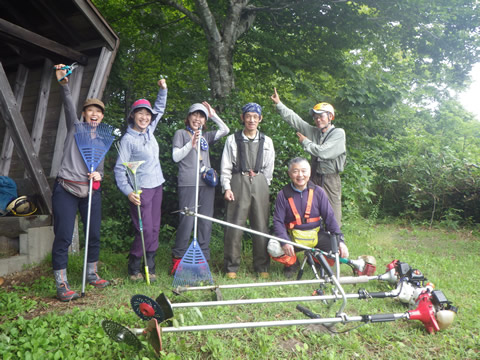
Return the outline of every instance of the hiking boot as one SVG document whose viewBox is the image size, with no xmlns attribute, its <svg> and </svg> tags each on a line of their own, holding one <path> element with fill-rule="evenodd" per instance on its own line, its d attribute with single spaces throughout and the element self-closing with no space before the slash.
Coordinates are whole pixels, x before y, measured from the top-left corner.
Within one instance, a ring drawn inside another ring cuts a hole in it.
<svg viewBox="0 0 480 360">
<path fill-rule="evenodd" d="M 56 295 L 59 300 L 63 302 L 66 302 L 77 299 L 80 297 L 76 292 L 70 289 L 67 278 L 67 272 L 65 268 L 60 270 L 54 270 L 55 286 L 56 284 L 57 295 Z"/>
<path fill-rule="evenodd" d="M 149 274 L 149 279 L 151 283 L 155 282 L 157 279 L 155 274 Z"/>
<path fill-rule="evenodd" d="M 226 272 L 226 277 L 229 279 L 235 279 L 237 278 L 237 274 L 234 272 L 228 272 L 227 274 Z"/>
<path fill-rule="evenodd" d="M 144 279 L 144 277 L 142 273 L 138 272 L 137 274 L 130 275 L 129 279 L 132 281 L 136 282 L 141 281 L 145 280 Z M 150 277 L 151 279 L 151 274 Z"/>
<path fill-rule="evenodd" d="M 174 275 L 181 261 L 181 258 L 172 257 L 172 264 L 170 269 L 169 272 L 170 275 Z"/>
<path fill-rule="evenodd" d="M 68 282 L 63 282 L 57 289 L 57 299 L 58 299 L 63 302 L 68 302 L 72 300 L 78 299 L 80 296 L 74 291 L 69 288 L 69 286 Z"/>
<path fill-rule="evenodd" d="M 288 279 L 292 278 L 297 272 L 299 267 L 299 264 L 298 259 L 293 265 L 284 267 L 283 272 L 284 276 Z"/>
<path fill-rule="evenodd" d="M 94 262 L 92 263 L 87 263 L 87 280 L 89 284 L 97 288 L 104 288 L 110 285 L 109 281 L 103 279 L 98 276 L 97 272 L 97 268 L 98 262 Z"/>
<path fill-rule="evenodd" d="M 141 264 L 141 257 L 137 257 L 131 254 L 129 254 L 128 257 L 128 275 L 129 273 L 131 280 L 133 275 L 134 276 L 136 277 L 141 270 L 140 268 Z M 142 274 L 142 278 L 143 280 L 143 276 Z"/>
</svg>

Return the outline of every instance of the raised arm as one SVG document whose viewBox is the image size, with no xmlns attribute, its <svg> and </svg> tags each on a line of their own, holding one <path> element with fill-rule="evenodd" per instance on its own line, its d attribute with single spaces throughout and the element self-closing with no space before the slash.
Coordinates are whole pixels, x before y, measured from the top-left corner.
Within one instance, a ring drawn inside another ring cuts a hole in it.
<svg viewBox="0 0 480 360">
<path fill-rule="evenodd" d="M 214 141 L 214 142 L 227 135 L 228 135 L 229 131 L 230 131 L 228 127 L 223 121 L 216 113 L 215 109 L 209 105 L 211 104 L 205 101 L 201 103 L 207 108 L 207 109 L 209 113 L 208 115 L 212 120 L 218 127 L 219 128 L 215 134 Z"/>
<path fill-rule="evenodd" d="M 155 101 L 153 110 L 154 112 L 154 117 L 150 125 L 153 129 L 154 130 L 158 124 L 165 111 L 166 106 L 168 89 L 167 88 L 167 84 L 165 79 L 160 79 L 158 82 L 159 90 L 158 92 L 156 101 Z"/>
<path fill-rule="evenodd" d="M 63 78 L 59 83 L 61 89 L 60 94 L 61 92 L 62 100 L 64 105 L 64 109 L 66 121 L 67 131 L 70 131 L 76 122 L 79 122 L 76 112 L 76 108 L 73 101 L 71 92 L 68 83 L 68 77 L 65 77 L 67 70 L 63 69 L 66 66 L 63 64 L 58 64 L 54 66 L 56 70 L 55 72 L 57 80 Z"/>
</svg>

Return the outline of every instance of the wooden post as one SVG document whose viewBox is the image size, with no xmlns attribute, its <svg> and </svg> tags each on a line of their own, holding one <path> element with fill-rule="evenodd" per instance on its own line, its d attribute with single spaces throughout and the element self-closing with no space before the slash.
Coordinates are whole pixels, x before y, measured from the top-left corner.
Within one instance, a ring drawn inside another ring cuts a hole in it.
<svg viewBox="0 0 480 360">
<path fill-rule="evenodd" d="M 22 115 L 17 105 L 7 77 L 1 62 L 0 63 L 0 114 L 4 120 L 6 125 L 9 130 L 16 149 L 26 168 L 38 192 L 45 204 L 48 214 L 52 214 L 51 190 L 40 162 L 34 150 L 33 145 Z"/>
<path fill-rule="evenodd" d="M 12 157 L 14 145 L 12 138 L 11 138 L 9 129 L 7 128 L 4 137 L 1 156 L 0 167 L 0 175 L 8 176 L 10 168 Z M 19 64 L 16 76 L 16 79 L 14 87 L 14 95 L 19 112 L 22 105 L 24 92 L 28 75 L 28 69 L 23 64 Z"/>
</svg>

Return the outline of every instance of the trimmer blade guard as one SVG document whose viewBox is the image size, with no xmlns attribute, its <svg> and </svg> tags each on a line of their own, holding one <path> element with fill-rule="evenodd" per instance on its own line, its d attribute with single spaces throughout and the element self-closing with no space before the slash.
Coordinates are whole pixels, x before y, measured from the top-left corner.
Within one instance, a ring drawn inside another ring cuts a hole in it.
<svg viewBox="0 0 480 360">
<path fill-rule="evenodd" d="M 131 301 L 131 305 L 134 311 L 141 319 L 146 320 L 150 320 L 154 318 L 160 323 L 165 320 L 165 316 L 159 304 L 154 300 L 144 295 L 137 294 L 137 295 L 132 296 Z"/>
<path fill-rule="evenodd" d="M 160 351 L 161 353 L 162 347 L 161 330 L 159 326 L 158 321 L 154 318 L 148 322 L 148 326 L 147 327 L 144 331 L 144 333 L 146 333 L 149 344 L 153 347 L 155 352 L 156 352 L 157 356 L 160 356 Z"/>
<path fill-rule="evenodd" d="M 174 314 L 173 315 L 173 310 L 171 304 L 169 300 L 165 295 L 166 294 L 162 293 L 156 298 L 156 301 L 159 305 L 164 315 L 164 320 L 167 320 L 173 318 Z"/>
<path fill-rule="evenodd" d="M 120 324 L 110 320 L 103 320 L 101 324 L 103 329 L 108 336 L 114 341 L 119 342 L 125 342 L 127 345 L 135 347 L 138 350 L 142 349 L 143 345 L 134 333 L 132 332 L 126 327 Z"/>
</svg>

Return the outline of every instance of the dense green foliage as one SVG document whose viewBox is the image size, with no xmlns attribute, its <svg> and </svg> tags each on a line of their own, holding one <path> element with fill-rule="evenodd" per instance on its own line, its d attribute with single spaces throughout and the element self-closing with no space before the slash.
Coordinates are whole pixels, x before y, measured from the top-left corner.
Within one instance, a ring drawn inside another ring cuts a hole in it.
<svg viewBox="0 0 480 360">
<path fill-rule="evenodd" d="M 438 1 L 416 0 L 393 3 L 389 1 L 334 2 L 257 0 L 249 3 L 245 10 L 245 17 L 254 10 L 255 16 L 247 31 L 236 41 L 232 62 L 235 86 L 227 96 L 214 99 L 207 66 L 212 60 L 208 48 L 210 39 L 203 27 L 184 14 L 197 15 L 207 5 L 220 31 L 226 28 L 231 10 L 227 1 L 160 0 L 149 2 L 134 0 L 95 0 L 95 4 L 120 37 L 120 47 L 105 94 L 107 121 L 123 129 L 125 115 L 134 99 L 143 97 L 154 100 L 157 89 L 156 80 L 161 76 L 167 77 L 169 92 L 166 114 L 156 133 L 160 146 L 161 163 L 166 179 L 162 222 L 172 227 L 176 225 L 176 176 L 177 168 L 171 158 L 171 141 L 175 130 L 182 127 L 187 108 L 194 102 L 207 100 L 215 107 L 232 131 L 240 128 L 239 117 L 241 106 L 252 100 L 264 106 L 264 119 L 260 129 L 273 138 L 277 156 L 274 180 L 271 189 L 271 200 L 286 181 L 285 163 L 294 156 L 305 155 L 293 131 L 278 116 L 269 97 L 276 86 L 284 103 L 308 121 L 308 109 L 321 100 L 331 102 L 337 111 L 335 125 L 344 128 L 347 134 L 348 160 L 343 177 L 343 201 L 345 216 L 399 216 L 426 224 L 443 221 L 459 224 L 477 223 L 480 215 L 478 207 L 479 144 L 480 124 L 458 104 L 453 91 L 462 89 L 468 82 L 468 71 L 478 58 L 480 8 L 475 1 Z M 117 234 L 131 233 L 126 199 L 116 190 L 112 178 L 107 176 L 104 188 L 106 195 L 103 230 L 112 240 L 113 248 L 125 248 Z M 217 170 L 223 146 L 222 141 L 211 148 L 211 156 Z M 217 189 L 216 216 L 222 216 L 223 206 L 221 190 Z M 112 150 L 107 167 L 112 165 L 116 155 Z M 168 227 L 164 232 L 165 238 L 172 238 Z"/>
</svg>

